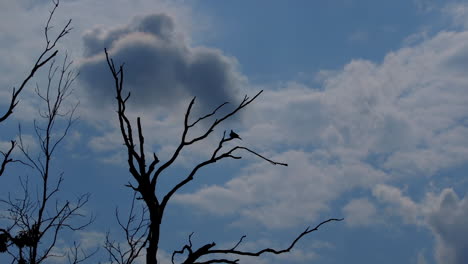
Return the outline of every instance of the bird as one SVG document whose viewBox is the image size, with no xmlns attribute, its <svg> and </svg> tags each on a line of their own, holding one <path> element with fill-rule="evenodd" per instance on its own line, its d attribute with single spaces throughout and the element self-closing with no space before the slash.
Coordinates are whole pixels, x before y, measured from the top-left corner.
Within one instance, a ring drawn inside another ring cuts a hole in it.
<svg viewBox="0 0 468 264">
<path fill-rule="evenodd" d="M 237 138 L 241 140 L 242 140 L 240 136 L 232 130 L 231 130 L 230 134 L 230 138 L 235 139 L 233 138 Z"/>
</svg>

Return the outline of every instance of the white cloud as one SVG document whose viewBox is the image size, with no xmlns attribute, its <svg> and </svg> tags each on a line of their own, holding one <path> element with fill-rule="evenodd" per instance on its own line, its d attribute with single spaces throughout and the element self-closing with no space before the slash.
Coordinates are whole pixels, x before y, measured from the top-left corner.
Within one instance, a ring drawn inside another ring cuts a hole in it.
<svg viewBox="0 0 468 264">
<path fill-rule="evenodd" d="M 11 145 L 11 142 L 9 141 L 0 141 L 0 150 L 4 152 L 6 152 L 10 149 Z"/>
<path fill-rule="evenodd" d="M 419 205 L 414 202 L 409 198 L 403 195 L 400 189 L 387 185 L 379 184 L 372 191 L 374 196 L 381 201 L 392 206 L 398 207 L 395 211 L 404 219 L 406 223 L 417 224 L 422 223 L 422 220 L 418 218 L 420 218 L 422 212 L 419 210 L 423 209 L 419 207 Z"/>
<path fill-rule="evenodd" d="M 35 136 L 28 134 L 23 134 L 21 135 L 21 139 L 20 141 L 19 137 L 14 140 L 19 144 L 22 141 L 25 151 L 32 155 L 34 158 L 34 153 L 37 151 L 39 151 L 39 145 Z M 19 151 L 19 147 L 16 151 L 18 152 Z"/>
<path fill-rule="evenodd" d="M 108 151 L 113 150 L 120 149 L 123 140 L 119 130 L 118 129 L 117 124 L 116 124 L 114 132 L 105 134 L 105 135 L 93 137 L 89 140 L 88 145 L 92 150 L 97 151 Z"/>
<path fill-rule="evenodd" d="M 344 218 L 346 219 L 345 223 L 350 226 L 365 226 L 377 224 L 379 220 L 377 216 L 377 210 L 374 204 L 367 199 L 363 198 L 361 199 L 356 199 L 352 200 L 343 208 Z"/>
<path fill-rule="evenodd" d="M 251 166 L 223 185 L 209 186 L 194 193 L 179 195 L 176 201 L 198 206 L 216 214 L 240 212 L 240 219 L 257 221 L 269 227 L 282 227 L 296 225 L 317 219 L 320 214 L 326 211 L 330 202 L 338 198 L 344 192 L 357 188 L 372 189 L 376 184 L 414 177 L 431 177 L 439 171 L 465 163 L 468 159 L 468 129 L 465 121 L 468 117 L 468 78 L 463 70 L 468 64 L 468 45 L 468 32 L 441 32 L 417 45 L 403 48 L 388 54 L 380 65 L 364 60 L 353 60 L 341 70 L 324 76 L 323 89 L 315 89 L 296 83 L 288 83 L 286 87 L 275 90 L 268 90 L 251 108 L 243 121 L 246 129 L 242 134 L 245 143 L 269 152 L 269 156 L 290 163 L 289 168 L 277 168 L 261 162 Z M 403 198 L 402 194 L 381 186 L 374 190 L 379 197 L 390 202 Z M 404 203 L 405 219 L 410 222 L 420 220 L 412 211 L 415 207 L 409 200 Z"/>
<path fill-rule="evenodd" d="M 444 189 L 439 197 L 438 207 L 429 213 L 427 223 L 436 237 L 436 250 L 435 252 L 436 258 L 440 264 L 462 264 L 468 262 L 468 225 L 466 219 L 468 219 L 468 198 L 459 199 L 455 192 L 451 189 Z"/>
<path fill-rule="evenodd" d="M 465 258 L 466 241 L 456 236 L 464 232 L 461 220 L 466 217 L 466 198 L 460 200 L 452 191 L 426 197 L 423 202 L 417 203 L 389 183 L 401 177 L 431 177 L 441 170 L 466 163 L 468 158 L 467 118 L 468 108 L 468 78 L 465 71 L 468 61 L 468 31 L 453 32 L 439 32 L 431 37 L 425 36 L 414 45 L 389 53 L 381 63 L 359 60 L 352 61 L 337 71 L 323 71 L 319 75 L 323 85 L 319 89 L 292 82 L 279 89 L 266 91 L 252 106 L 244 117 L 241 131 L 244 144 L 257 147 L 268 156 L 289 163 L 289 168 L 278 168 L 260 161 L 239 172 L 238 176 L 223 185 L 212 185 L 193 193 L 186 193 L 175 197 L 177 202 L 197 206 L 215 214 L 233 214 L 240 212 L 238 222 L 257 221 L 271 228 L 277 228 L 307 224 L 320 218 L 332 201 L 338 198 L 345 192 L 360 188 L 372 190 L 376 198 L 408 223 L 431 228 L 437 239 L 436 253 L 440 263 L 461 263 Z M 76 20 L 77 28 L 82 30 L 91 28 L 96 21 L 104 28 L 116 28 L 115 17 L 126 17 L 129 12 L 137 11 L 143 15 L 155 9 L 148 1 L 141 1 L 136 4 L 118 0 L 115 4 L 122 7 L 114 13 L 103 3 L 91 5 L 92 1 L 85 0 L 83 4 L 69 3 L 65 5 L 64 14 L 80 13 L 84 15 Z M 169 116 L 151 116 L 145 113 L 143 123 L 148 134 L 146 141 L 162 153 L 161 159 L 170 152 L 180 135 L 181 121 L 172 116 L 183 117 L 179 113 Z M 352 200 L 343 210 L 349 220 L 349 225 L 364 225 L 375 213 L 375 207 L 368 200 Z M 121 145 L 120 135 L 109 133 L 90 142 L 96 151 L 110 152 Z M 460 5 L 448 10 L 458 25 L 466 25 L 464 7 Z M 11 40 L 7 45 L 29 51 L 32 41 Z M 28 117 L 35 111 L 33 104 L 24 102 L 18 115 Z M 86 120 L 100 121 L 103 114 L 84 109 Z M 14 83 L 6 78 L 12 69 L 2 69 L 1 83 Z M 28 14 L 33 20 L 45 12 L 39 8 Z M 7 49 L 6 61 L 12 61 L 14 54 L 24 54 Z M 16 18 L 12 15 L 20 12 L 1 12 L 16 22 L 26 17 Z M 23 67 L 30 54 L 26 53 L 16 61 Z M 210 149 L 202 146 L 188 155 L 204 153 Z M 19 26 L 2 32 L 17 34 Z M 112 125 L 105 124 L 102 131 L 107 131 Z M 79 36 L 69 41 L 79 43 Z M 424 7 L 428 1 L 418 1 Z M 72 45 L 76 51 L 81 48 Z M 23 32 L 32 32 L 31 28 Z M 15 10 L 6 8 L 0 10 Z"/>
<path fill-rule="evenodd" d="M 146 111 L 143 109 L 133 111 L 129 109 L 127 116 L 132 124 L 135 134 L 136 132 L 136 123 L 137 117 L 140 117 L 145 140 L 146 156 L 151 157 L 155 153 L 161 161 L 168 160 L 172 155 L 180 141 L 183 130 L 183 120 L 189 99 L 179 105 L 176 110 L 172 111 L 161 107 L 154 111 Z M 87 143 L 88 147 L 99 156 L 99 160 L 106 163 L 117 164 L 126 164 L 125 151 L 116 112 L 108 108 L 98 111 L 93 107 L 82 109 L 81 115 L 98 129 L 99 135 L 91 136 Z M 209 137 L 202 142 L 186 147 L 180 154 L 178 160 L 174 163 L 177 167 L 180 165 L 191 168 L 195 163 L 209 158 L 222 136 L 222 131 L 228 127 L 221 126 Z M 207 127 L 201 122 L 196 126 L 191 128 L 187 136 L 190 139 L 202 134 Z M 189 119 L 193 121 L 200 116 L 196 101 L 195 106 Z"/>
<path fill-rule="evenodd" d="M 100 248 L 104 243 L 106 234 L 102 232 L 92 231 L 80 231 L 78 232 L 79 238 L 79 243 L 82 249 L 87 250 L 91 249 L 91 252 L 93 249 Z"/>
<path fill-rule="evenodd" d="M 443 13 L 448 17 L 452 19 L 453 24 L 456 26 L 460 26 L 464 28 L 468 28 L 468 4 L 459 2 L 451 2 L 453 3 L 448 3 L 443 9 Z"/>
<path fill-rule="evenodd" d="M 384 205 L 389 205 L 386 210 L 401 216 L 406 223 L 426 227 L 431 231 L 435 238 L 435 247 L 434 254 L 438 264 L 458 264 L 467 263 L 468 259 L 468 225 L 466 220 L 468 216 L 468 198 L 460 199 L 453 189 L 448 188 L 444 189 L 439 193 L 427 192 L 423 200 L 417 202 L 402 193 L 400 189 L 396 187 L 385 185 L 379 185 L 374 188 L 373 193 L 380 202 Z M 424 256 L 418 256 L 418 263 L 425 263 Z"/>
<path fill-rule="evenodd" d="M 382 175 L 369 167 L 358 164 L 349 164 L 345 161 L 338 161 L 334 164 L 328 164 L 336 157 L 331 157 L 324 153 L 306 153 L 298 151 L 290 151 L 272 158 L 288 163 L 289 167 L 277 167 L 261 161 L 243 171 L 243 176 L 232 179 L 223 186 L 210 186 L 192 194 L 180 194 L 175 197 L 175 201 L 190 205 L 196 205 L 215 214 L 240 214 L 242 218 L 256 221 L 272 228 L 279 228 L 295 226 L 302 224 L 310 225 L 317 220 L 320 213 L 327 211 L 326 204 L 335 199 L 345 190 L 350 190 L 356 186 L 371 185 Z M 347 179 L 351 178 L 356 182 L 350 183 Z"/>
<path fill-rule="evenodd" d="M 75 233 L 77 239 L 74 242 L 78 248 L 77 254 L 77 258 L 79 259 L 91 254 L 101 247 L 104 243 L 105 237 L 105 233 L 93 231 L 79 231 Z M 74 245 L 60 238 L 52 249 L 51 256 L 47 258 L 47 261 L 53 263 L 70 263 L 68 258 L 74 258 Z"/>
<path fill-rule="evenodd" d="M 328 77 L 324 82 L 324 90 L 316 90 L 298 85 L 292 85 L 276 91 L 268 92 L 263 100 L 252 107 L 258 112 L 247 124 L 251 129 L 255 142 L 265 146 L 285 143 L 293 147 L 318 146 L 327 149 L 343 148 L 353 151 L 362 158 L 374 155 L 385 156 L 380 167 L 387 170 L 394 170 L 402 175 L 417 174 L 432 174 L 442 168 L 455 165 L 466 160 L 466 140 L 459 136 L 466 132 L 466 127 L 458 122 L 466 116 L 468 98 L 464 91 L 468 81 L 459 71 L 463 64 L 464 45 L 468 37 L 467 32 L 442 32 L 433 38 L 414 47 L 405 48 L 387 55 L 382 64 L 377 65 L 368 61 L 356 60 L 345 66 L 344 70 Z M 410 164 L 411 159 L 416 161 Z"/>
</svg>

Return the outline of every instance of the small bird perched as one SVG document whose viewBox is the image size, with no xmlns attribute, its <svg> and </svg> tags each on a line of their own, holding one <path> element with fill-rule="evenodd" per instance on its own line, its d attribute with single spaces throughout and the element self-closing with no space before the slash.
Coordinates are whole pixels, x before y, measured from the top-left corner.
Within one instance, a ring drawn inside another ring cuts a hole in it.
<svg viewBox="0 0 468 264">
<path fill-rule="evenodd" d="M 233 138 L 237 138 L 241 140 L 242 140 L 240 136 L 232 130 L 231 130 L 230 134 L 230 138 L 235 139 Z"/>
</svg>

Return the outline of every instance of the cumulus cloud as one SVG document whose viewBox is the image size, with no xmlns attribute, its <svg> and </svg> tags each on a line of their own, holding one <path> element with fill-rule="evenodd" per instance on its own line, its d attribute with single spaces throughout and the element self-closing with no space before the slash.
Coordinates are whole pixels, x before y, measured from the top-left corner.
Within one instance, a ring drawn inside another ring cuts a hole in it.
<svg viewBox="0 0 468 264">
<path fill-rule="evenodd" d="M 468 80 L 461 72 L 468 61 L 463 59 L 467 53 L 466 44 L 468 40 L 468 32 L 441 32 L 432 38 L 414 47 L 406 47 L 388 54 L 380 65 L 364 60 L 355 60 L 346 65 L 342 71 L 328 76 L 323 82 L 323 89 L 317 90 L 295 84 L 289 85 L 283 89 L 265 94 L 266 100 L 255 105 L 260 113 L 249 123 L 259 142 L 272 145 L 285 142 L 299 146 L 308 145 L 315 148 L 332 149 L 344 148 L 348 151 L 353 151 L 360 156 L 355 158 L 373 160 L 374 165 L 399 175 L 432 175 L 437 171 L 466 161 L 468 146 L 467 138 L 462 136 L 468 132 L 466 124 L 460 121 L 467 117 L 468 107 L 468 95 L 466 91 Z"/>
<path fill-rule="evenodd" d="M 457 264 L 468 263 L 468 225 L 466 219 L 468 219 L 468 200 L 466 196 L 461 200 L 452 189 L 446 189 L 440 194 L 438 206 L 432 211 L 428 215 L 427 223 L 436 237 L 436 249 L 435 253 L 438 263 L 453 264 Z"/>
<path fill-rule="evenodd" d="M 267 151 L 279 153 L 275 158 L 291 164 L 287 169 L 268 166 L 253 165 L 225 184 L 209 186 L 196 192 L 178 196 L 178 202 L 195 205 L 218 214 L 239 210 L 241 219 L 255 220 L 269 227 L 282 227 L 300 224 L 317 218 L 320 213 L 326 212 L 329 203 L 340 196 L 343 192 L 359 188 L 371 190 L 378 184 L 415 177 L 433 177 L 438 172 L 466 163 L 468 159 L 468 127 L 466 121 L 468 117 L 468 77 L 463 72 L 468 64 L 467 56 L 468 31 L 456 32 L 441 32 L 414 46 L 407 46 L 388 54 L 380 64 L 365 60 L 353 60 L 341 70 L 325 75 L 321 89 L 292 82 L 279 89 L 269 90 L 252 106 L 251 115 L 246 116 L 244 123 L 246 129 L 242 135 L 245 143 Z M 375 195 L 388 202 L 403 199 L 404 195 L 393 189 L 381 186 L 373 190 Z M 420 215 L 411 213 L 418 206 L 407 200 L 403 205 L 405 222 L 421 221 Z"/>
<path fill-rule="evenodd" d="M 212 107 L 222 102 L 235 100 L 238 90 L 245 82 L 245 78 L 239 73 L 236 59 L 224 55 L 220 50 L 204 47 L 193 47 L 189 45 L 184 35 L 176 30 L 176 24 L 173 18 L 167 14 L 161 13 L 134 18 L 128 25 L 110 29 L 98 27 L 86 32 L 83 37 L 84 45 L 84 57 L 80 66 L 80 79 L 85 86 L 89 96 L 99 102 L 112 101 L 113 97 L 112 79 L 102 49 L 107 48 L 111 56 L 117 64 L 125 63 L 125 87 L 132 92 L 132 99 L 135 103 L 146 107 L 156 105 L 170 106 L 187 96 L 197 96 L 203 106 Z"/>
<path fill-rule="evenodd" d="M 377 210 L 373 204 L 367 199 L 363 198 L 361 199 L 355 199 L 349 202 L 343 209 L 344 216 L 346 224 L 350 226 L 366 226 L 378 223 L 377 216 Z"/>
<path fill-rule="evenodd" d="M 204 209 L 214 214 L 222 215 L 237 214 L 241 216 L 239 224 L 244 220 L 254 221 L 265 225 L 270 228 L 282 228 L 300 225 L 310 225 L 319 218 L 320 213 L 327 212 L 327 203 L 335 199 L 345 190 L 350 190 L 360 184 L 367 184 L 372 185 L 379 176 L 379 172 L 359 164 L 341 164 L 344 166 L 336 166 L 328 163 L 334 158 L 323 154 L 315 153 L 311 154 L 298 151 L 290 151 L 274 157 L 274 159 L 283 161 L 289 164 L 287 168 L 272 166 L 266 163 L 260 162 L 246 169 L 241 177 L 237 177 L 229 181 L 223 186 L 212 185 L 190 194 L 180 194 L 174 197 L 174 201 L 188 205 L 193 205 Z M 354 179 L 356 183 L 349 183 L 348 178 Z"/>
<path fill-rule="evenodd" d="M 77 233 L 80 237 L 80 246 L 85 250 L 96 248 L 100 247 L 105 241 L 105 234 L 101 232 L 91 231 L 81 231 Z"/>
<path fill-rule="evenodd" d="M 464 3 L 456 2 L 451 2 L 446 5 L 443 9 L 443 11 L 447 16 L 451 18 L 454 25 L 456 26 L 460 26 L 466 28 L 468 27 L 468 4 Z"/>
<path fill-rule="evenodd" d="M 434 254 L 438 264 L 458 264 L 467 263 L 468 259 L 468 225 L 466 221 L 468 214 L 468 201 L 466 196 L 461 200 L 452 188 L 443 189 L 440 193 L 428 192 L 420 202 L 415 201 L 406 195 L 397 187 L 386 185 L 377 185 L 373 191 L 374 196 L 385 206 L 388 206 L 386 210 L 401 216 L 407 224 L 412 224 L 428 228 L 435 237 L 435 247 Z M 418 262 L 425 263 L 423 254 L 417 258 L 422 260 Z"/>
<path fill-rule="evenodd" d="M 394 210 L 393 211 L 398 213 L 398 215 L 402 217 L 406 223 L 415 224 L 421 224 L 424 220 L 420 219 L 422 212 L 421 213 L 422 208 L 416 203 L 402 193 L 400 189 L 395 187 L 382 184 L 380 184 L 373 188 L 372 192 L 375 197 L 386 204 L 392 206 Z"/>
</svg>

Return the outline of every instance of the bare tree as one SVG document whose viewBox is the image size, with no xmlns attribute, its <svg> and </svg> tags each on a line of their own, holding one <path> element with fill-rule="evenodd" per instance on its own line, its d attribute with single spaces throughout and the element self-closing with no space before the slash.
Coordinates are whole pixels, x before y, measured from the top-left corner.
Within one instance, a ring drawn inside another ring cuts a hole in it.
<svg viewBox="0 0 468 264">
<path fill-rule="evenodd" d="M 8 119 L 19 102 L 18 98 L 20 94 L 38 70 L 44 66 L 54 58 L 58 54 L 58 50 L 56 48 L 57 43 L 72 30 L 71 26 L 71 18 L 55 37 L 51 38 L 50 33 L 52 26 L 50 25 L 55 12 L 59 5 L 59 0 L 53 0 L 53 7 L 49 15 L 44 29 L 45 47 L 37 58 L 29 73 L 21 83 L 18 88 L 14 87 L 13 86 L 9 104 L 7 108 L 0 117 L 0 123 L 1 123 Z M 16 140 L 11 140 L 9 149 L 6 151 L 0 151 L 3 156 L 0 166 L 0 177 L 4 172 L 7 164 L 13 162 L 20 162 L 10 157 L 16 145 Z"/>
<path fill-rule="evenodd" d="M 29 151 L 28 146 L 24 143 L 20 125 L 18 146 L 22 153 L 27 164 L 34 169 L 39 178 L 39 183 L 34 194 L 30 192 L 29 177 L 24 180 L 20 179 L 23 195 L 19 198 L 13 198 L 9 195 L 7 199 L 1 199 L 0 203 L 6 207 L 8 214 L 2 218 L 9 223 L 7 227 L 0 229 L 1 235 L 0 248 L 12 257 L 13 261 L 22 264 L 37 264 L 42 263 L 50 257 L 64 257 L 67 253 L 58 253 L 54 251 L 61 232 L 67 229 L 73 231 L 82 230 L 93 221 L 92 217 L 88 219 L 82 212 L 83 207 L 88 203 L 89 194 L 78 196 L 75 201 L 61 201 L 56 198 L 64 179 L 63 172 L 55 173 L 53 169 L 52 159 L 59 145 L 63 142 L 76 118 L 74 114 L 78 104 L 74 104 L 67 110 L 65 104 L 72 91 L 71 86 L 77 75 L 71 68 L 72 63 L 65 54 L 62 65 L 56 65 L 53 58 L 48 69 L 47 84 L 44 90 L 37 86 L 35 92 L 46 107 L 38 110 L 41 120 L 34 122 L 34 130 L 39 147 L 38 153 Z M 90 254 L 79 251 L 79 245 L 75 243 L 73 249 L 68 252 L 70 262 L 75 264 L 89 258 Z M 87 218 L 84 221 L 76 218 Z"/>
<path fill-rule="evenodd" d="M 55 36 L 51 36 L 52 27 L 51 23 L 59 4 L 59 0 L 52 0 L 53 5 L 47 18 L 44 29 L 45 45 L 28 74 L 18 87 L 13 87 L 9 103 L 6 109 L 0 117 L 0 123 L 6 121 L 13 113 L 19 102 L 19 96 L 39 70 L 51 62 L 49 70 L 49 79 L 46 96 L 42 94 L 37 86 L 36 91 L 47 102 L 49 110 L 56 109 L 42 115 L 48 122 L 50 129 L 43 135 L 41 149 L 43 154 L 49 153 L 43 159 L 39 158 L 33 162 L 42 166 L 42 187 L 43 191 L 42 200 L 39 198 L 35 201 L 29 190 L 29 178 L 20 178 L 20 183 L 23 194 L 21 198 L 12 198 L 9 194 L 7 199 L 1 199 L 1 204 L 8 206 L 7 215 L 2 215 L 3 222 L 10 222 L 4 227 L 0 227 L 0 253 L 9 253 L 13 258 L 12 262 L 27 263 L 26 259 L 31 259 L 30 263 L 39 263 L 44 256 L 36 257 L 39 255 L 37 251 L 39 244 L 43 242 L 45 235 L 55 229 L 56 233 L 68 224 L 67 220 L 78 211 L 74 207 L 81 207 L 87 202 L 87 197 L 82 197 L 77 204 L 71 206 L 67 201 L 63 207 L 55 203 L 57 215 L 51 216 L 45 213 L 49 200 L 58 190 L 62 181 L 61 176 L 54 188 L 49 185 L 49 174 L 48 170 L 52 153 L 50 150 L 52 129 L 58 116 L 63 114 L 58 112 L 65 96 L 59 96 L 53 100 L 50 92 L 53 76 L 58 68 L 54 66 L 54 60 L 59 51 L 56 47 L 60 40 L 71 31 L 71 19 L 61 28 Z M 15 140 L 11 140 L 7 151 L 0 151 L 3 156 L 0 167 L 0 177 L 4 173 L 8 163 L 17 162 L 27 165 L 32 166 L 30 163 L 26 163 L 19 159 L 11 158 L 13 151 L 18 145 Z M 69 72 L 66 58 L 60 76 L 60 80 L 57 91 L 62 94 L 67 92 L 75 76 L 74 72 Z M 20 136 L 20 150 L 24 153 L 29 153 L 25 147 Z M 38 136 L 45 130 L 35 124 L 36 131 Z M 40 220 L 34 217 L 34 213 L 40 211 Z M 18 250 L 17 254 L 10 252 L 15 246 Z M 25 252 L 25 248 L 29 248 L 29 252 Z M 54 149 L 59 142 L 55 142 Z M 82 253 L 80 258 L 84 259 Z"/>
<path fill-rule="evenodd" d="M 146 264 L 157 264 L 157 257 L 160 235 L 160 228 L 166 207 L 173 196 L 180 190 L 194 179 L 197 173 L 201 168 L 225 159 L 241 159 L 239 152 L 243 151 L 253 155 L 273 165 L 287 166 L 287 164 L 269 159 L 248 147 L 238 145 L 225 150 L 224 144 L 241 138 L 233 131 L 227 136 L 225 131 L 211 155 L 204 161 L 194 166 L 187 176 L 175 185 L 166 193 L 158 193 L 157 185 L 160 175 L 176 161 L 183 149 L 189 146 L 204 140 L 222 123 L 236 114 L 255 100 L 263 92 L 261 91 L 251 98 L 246 95 L 238 106 L 210 122 L 227 103 L 222 103 L 211 112 L 192 121 L 191 112 L 196 98 L 194 97 L 189 104 L 185 114 L 183 132 L 178 146 L 170 158 L 162 164 L 155 153 L 149 159 L 145 155 L 145 143 L 140 118 L 136 119 L 136 132 L 126 113 L 126 104 L 130 97 L 130 92 L 124 94 L 124 70 L 122 65 L 117 68 L 105 49 L 107 61 L 114 80 L 117 104 L 117 112 L 119 121 L 120 131 L 126 148 L 129 171 L 135 181 L 136 185 L 129 182 L 127 186 L 140 195 L 139 199 L 143 200 L 149 215 L 147 225 L 147 232 L 146 237 L 142 236 L 128 240 L 128 248 L 133 249 L 132 254 L 119 254 L 120 258 L 112 257 L 112 261 L 121 264 L 130 264 L 135 259 L 134 254 L 139 254 L 146 246 Z M 217 258 L 216 255 L 223 254 L 229 257 L 242 255 L 247 256 L 259 256 L 265 253 L 282 254 L 290 251 L 302 237 L 316 230 L 323 224 L 334 221 L 341 221 L 342 219 L 333 218 L 322 222 L 314 228 L 308 228 L 296 237 L 288 248 L 279 250 L 267 248 L 254 252 L 240 251 L 235 248 L 243 242 L 244 235 L 232 249 L 215 249 L 215 242 L 206 244 L 197 249 L 193 248 L 190 235 L 189 243 L 180 250 L 174 252 L 173 257 L 178 254 L 182 254 L 187 251 L 183 264 L 207 263 L 238 263 L 238 259 Z M 209 121 L 208 127 L 199 135 L 189 137 L 189 131 L 202 121 Z M 127 235 L 131 233 L 132 227 L 121 225 Z M 107 248 L 110 254 L 121 251 L 112 246 Z M 140 222 L 136 226 L 138 230 L 142 230 L 142 225 L 147 222 Z M 201 257 L 209 259 L 201 261 Z M 135 216 L 131 216 L 132 221 Z M 112 243 L 108 238 L 108 243 Z"/>
<path fill-rule="evenodd" d="M 112 263 L 127 264 L 133 263 L 140 255 L 147 242 L 146 238 L 148 233 L 149 220 L 147 216 L 147 208 L 142 205 L 141 212 L 138 216 L 137 214 L 135 206 L 137 192 L 134 192 L 130 209 L 126 221 L 122 221 L 118 209 L 116 209 L 115 214 L 118 223 L 125 235 L 125 241 L 124 245 L 112 239 L 109 232 L 107 233 L 104 247 L 109 254 L 109 259 Z"/>
</svg>

